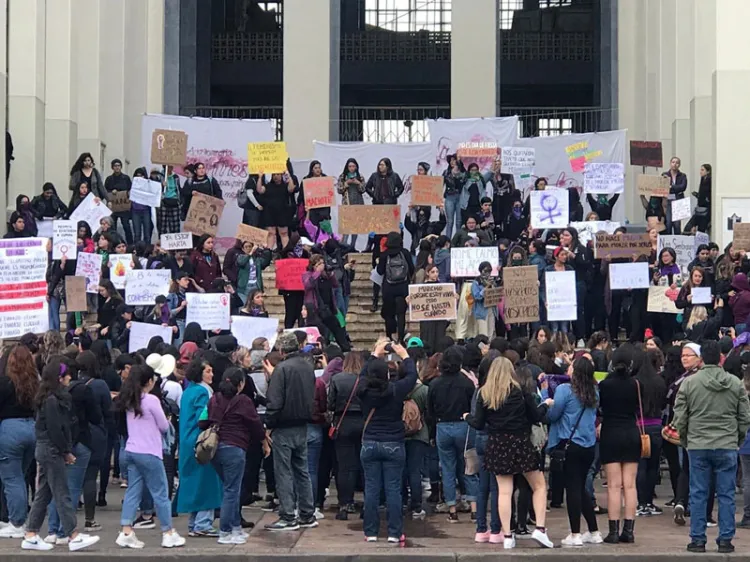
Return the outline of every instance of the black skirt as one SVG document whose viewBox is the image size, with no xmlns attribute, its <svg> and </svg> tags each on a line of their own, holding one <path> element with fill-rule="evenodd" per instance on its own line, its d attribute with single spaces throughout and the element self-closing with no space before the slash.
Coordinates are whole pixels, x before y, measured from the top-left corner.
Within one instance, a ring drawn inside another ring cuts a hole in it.
<svg viewBox="0 0 750 562">
<path fill-rule="evenodd" d="M 639 462 L 641 455 L 641 444 L 639 431 L 634 421 L 632 425 L 625 426 L 603 423 L 601 428 L 600 445 L 600 458 L 602 464 Z"/>
<path fill-rule="evenodd" d="M 540 453 L 532 444 L 530 434 L 516 434 L 502 433 L 489 435 L 484 458 L 485 470 L 497 475 L 515 475 L 540 470 Z"/>
</svg>

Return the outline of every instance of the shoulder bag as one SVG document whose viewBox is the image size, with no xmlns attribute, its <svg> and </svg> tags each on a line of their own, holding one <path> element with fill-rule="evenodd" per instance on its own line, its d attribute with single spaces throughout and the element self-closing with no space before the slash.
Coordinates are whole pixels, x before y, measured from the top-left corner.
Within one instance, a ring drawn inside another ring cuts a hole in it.
<svg viewBox="0 0 750 562">
<path fill-rule="evenodd" d="M 471 428 L 467 426 L 467 431 L 464 452 L 464 456 L 465 468 L 464 473 L 467 475 L 475 475 L 480 473 L 480 463 L 476 447 L 468 448 L 469 439 Z"/>
<path fill-rule="evenodd" d="M 221 422 L 237 399 L 239 395 L 231 400 L 217 422 L 201 432 L 198 436 L 194 450 L 195 458 L 199 464 L 204 465 L 209 464 L 214 457 L 219 446 L 219 431 Z"/>
<path fill-rule="evenodd" d="M 555 446 L 549 454 L 550 460 L 550 472 L 562 472 L 564 469 L 564 465 L 568 448 L 571 441 L 581 420 L 586 408 L 582 406 L 581 411 L 573 427 L 568 439 L 562 441 Z"/>
<path fill-rule="evenodd" d="M 640 432 L 641 450 L 641 458 L 650 458 L 651 454 L 651 445 L 650 436 L 645 433 L 645 426 L 643 414 L 640 384 L 637 379 L 636 382 L 639 405 L 640 419 L 640 423 L 637 423 Z"/>
</svg>

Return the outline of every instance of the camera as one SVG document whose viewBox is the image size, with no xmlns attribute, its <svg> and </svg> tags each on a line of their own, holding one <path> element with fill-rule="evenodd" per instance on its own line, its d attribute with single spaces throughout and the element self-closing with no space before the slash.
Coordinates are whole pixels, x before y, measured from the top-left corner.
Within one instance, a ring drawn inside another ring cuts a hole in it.
<svg viewBox="0 0 750 562">
<path fill-rule="evenodd" d="M 387 353 L 393 353 L 393 348 L 392 343 L 388 343 L 384 348 Z"/>
</svg>

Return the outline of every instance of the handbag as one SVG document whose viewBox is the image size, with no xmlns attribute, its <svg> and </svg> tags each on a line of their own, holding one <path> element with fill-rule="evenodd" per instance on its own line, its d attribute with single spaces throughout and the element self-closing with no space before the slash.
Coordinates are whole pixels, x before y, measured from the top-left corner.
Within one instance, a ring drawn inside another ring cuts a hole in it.
<svg viewBox="0 0 750 562">
<path fill-rule="evenodd" d="M 480 463 L 476 447 L 468 448 L 470 429 L 471 428 L 467 427 L 467 432 L 464 451 L 464 462 L 465 464 L 464 475 L 475 475 L 480 473 Z"/>
<path fill-rule="evenodd" d="M 670 423 L 662 428 L 661 434 L 663 439 L 668 442 L 674 445 L 680 446 L 681 445 L 679 433 L 672 423 Z"/>
<path fill-rule="evenodd" d="M 229 403 L 217 422 L 201 432 L 198 436 L 194 450 L 194 454 L 197 462 L 202 465 L 209 464 L 214 457 L 219 446 L 219 431 L 221 422 L 231 407 L 236 398 L 235 396 Z"/>
<path fill-rule="evenodd" d="M 337 438 L 339 429 L 348 410 L 357 388 L 361 376 L 357 376 L 357 378 L 350 393 L 349 397 L 347 401 L 344 409 L 340 418 L 335 426 L 331 426 L 328 431 L 328 435 L 331 440 L 335 440 Z"/>
<path fill-rule="evenodd" d="M 641 458 L 651 458 L 651 443 L 650 436 L 645 433 L 645 426 L 643 416 L 641 393 L 640 384 L 638 380 L 636 380 L 640 415 L 640 424 L 637 424 L 640 432 L 641 448 Z"/>
<path fill-rule="evenodd" d="M 581 411 L 575 423 L 568 439 L 560 442 L 551 450 L 549 455 L 550 459 L 550 471 L 561 472 L 564 470 L 564 465 L 568 448 L 571 441 L 575 433 L 585 411 L 585 407 L 582 407 Z"/>
</svg>

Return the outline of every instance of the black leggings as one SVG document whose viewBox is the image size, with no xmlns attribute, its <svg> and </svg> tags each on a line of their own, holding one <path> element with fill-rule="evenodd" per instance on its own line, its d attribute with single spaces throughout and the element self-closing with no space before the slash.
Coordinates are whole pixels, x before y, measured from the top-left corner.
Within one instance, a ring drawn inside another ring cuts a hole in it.
<svg viewBox="0 0 750 562">
<path fill-rule="evenodd" d="M 589 531 L 593 533 L 598 530 L 596 516 L 593 507 L 593 503 L 586 490 L 586 481 L 589 469 L 594 459 L 595 453 L 595 446 L 585 448 L 571 442 L 567 450 L 564 466 L 563 476 L 566 494 L 566 503 L 571 533 L 580 534 L 580 520 L 582 514 L 586 521 Z"/>
<path fill-rule="evenodd" d="M 669 473 L 673 496 L 676 501 L 678 494 L 678 484 L 681 471 L 679 457 L 679 450 L 678 446 L 663 440 L 663 452 L 668 464 Z"/>
<path fill-rule="evenodd" d="M 649 505 L 653 503 L 654 490 L 659 476 L 660 460 L 663 440 L 661 436 L 661 425 L 651 425 L 645 427 L 646 434 L 650 436 L 651 448 L 651 454 L 649 458 L 642 458 L 639 462 L 636 484 L 637 488 L 638 504 L 642 506 Z"/>
<path fill-rule="evenodd" d="M 511 526 L 515 529 L 521 530 L 527 528 L 527 522 L 529 513 L 533 513 L 533 519 L 536 519 L 536 515 L 533 511 L 532 498 L 532 492 L 529 484 L 523 474 L 516 474 L 514 477 L 514 492 L 518 490 L 518 496 L 516 502 L 511 501 Z"/>
<path fill-rule="evenodd" d="M 285 316 L 284 323 L 285 329 L 292 329 L 301 317 L 301 313 L 304 301 L 304 291 L 288 291 L 283 296 L 285 308 Z"/>
<path fill-rule="evenodd" d="M 386 336 L 391 337 L 396 332 L 398 336 L 398 341 L 403 342 L 405 338 L 406 330 L 406 314 L 407 308 L 405 298 L 401 296 L 391 297 L 392 301 L 388 306 L 384 303 L 381 315 L 385 322 L 385 326 Z"/>
</svg>

